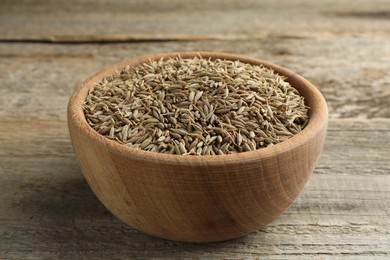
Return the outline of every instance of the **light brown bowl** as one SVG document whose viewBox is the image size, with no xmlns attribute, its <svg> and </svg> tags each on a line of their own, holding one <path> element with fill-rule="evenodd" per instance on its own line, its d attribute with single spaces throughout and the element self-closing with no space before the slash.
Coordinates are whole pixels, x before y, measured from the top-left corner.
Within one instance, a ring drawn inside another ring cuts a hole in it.
<svg viewBox="0 0 390 260">
<path fill-rule="evenodd" d="M 304 96 L 306 104 L 310 107 L 309 122 L 304 130 L 290 139 L 270 147 L 254 151 L 228 155 L 195 156 L 170 155 L 138 150 L 125 146 L 110 140 L 96 132 L 87 124 L 82 107 L 89 89 L 103 78 L 128 65 L 133 66 L 156 59 L 176 56 L 178 53 L 158 54 L 126 61 L 104 70 L 91 77 L 75 91 L 68 104 L 68 124 L 73 147 L 85 177 L 95 194 L 106 207 L 122 221 L 139 230 L 158 237 L 180 241 L 203 242 L 220 241 L 240 237 L 252 232 L 272 221 L 289 207 L 304 187 L 316 164 L 323 146 L 327 127 L 327 106 L 323 97 L 316 87 L 302 77 L 284 68 L 264 61 L 223 53 L 201 52 L 202 57 L 236 60 L 252 64 L 262 64 L 287 77 L 290 84 Z M 184 58 L 197 56 L 197 52 L 179 53 Z"/>
</svg>

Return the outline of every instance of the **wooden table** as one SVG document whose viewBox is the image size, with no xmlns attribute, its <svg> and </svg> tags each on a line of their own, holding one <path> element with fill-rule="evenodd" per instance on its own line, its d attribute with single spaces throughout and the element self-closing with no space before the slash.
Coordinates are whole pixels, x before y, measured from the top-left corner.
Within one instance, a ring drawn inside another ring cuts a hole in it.
<svg viewBox="0 0 390 260">
<path fill-rule="evenodd" d="M 147 1 L 24 1 L 1 1 L 0 15 L 0 259 L 42 258 L 57 259 L 100 258 L 104 259 L 157 257 L 196 258 L 335 259 L 390 259 L 390 4 L 388 0 L 327 1 L 232 1 L 181 1 L 177 0 Z M 229 52 L 268 60 L 291 69 L 306 77 L 319 87 L 328 102 L 330 113 L 328 137 L 320 162 L 304 191 L 290 209 L 268 226 L 246 237 L 228 242 L 208 244 L 190 244 L 168 241 L 148 236 L 123 224 L 104 208 L 91 191 L 81 173 L 70 143 L 66 120 L 66 106 L 73 89 L 85 79 L 102 68 L 125 59 L 153 53 L 201 50 Z"/>
</svg>

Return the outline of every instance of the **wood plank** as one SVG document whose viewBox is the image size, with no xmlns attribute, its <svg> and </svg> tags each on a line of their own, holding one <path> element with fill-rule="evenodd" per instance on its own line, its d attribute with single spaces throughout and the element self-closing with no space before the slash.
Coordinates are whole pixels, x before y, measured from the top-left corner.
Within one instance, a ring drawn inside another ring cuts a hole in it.
<svg viewBox="0 0 390 260">
<path fill-rule="evenodd" d="M 123 41 L 184 40 L 203 40 L 220 39 L 224 40 L 241 39 L 257 39 L 271 36 L 290 37 L 337 37 L 341 35 L 365 35 L 369 37 L 381 35 L 389 36 L 390 28 L 389 23 L 382 23 L 390 16 L 390 8 L 386 0 L 364 1 L 365 0 L 354 1 L 353 6 L 347 1 L 339 1 L 331 0 L 311 2 L 293 2 L 284 0 L 270 1 L 253 1 L 247 0 L 238 2 L 233 0 L 225 1 L 198 1 L 194 0 L 183 2 L 178 0 L 150 1 L 132 0 L 108 1 L 72 0 L 64 2 L 30 1 L 18 1 L 8 0 L 3 2 L 0 11 L 0 40 L 5 41 L 78 42 L 108 41 L 113 42 Z"/>
<path fill-rule="evenodd" d="M 339 120 L 335 119 L 330 121 L 327 138 L 323 152 L 315 173 L 322 174 L 339 174 L 352 173 L 355 175 L 387 175 L 390 171 L 390 148 L 388 144 L 390 143 L 390 120 L 385 119 L 359 120 Z M 0 140 L 1 144 L 0 155 L 0 162 L 4 163 L 14 157 L 35 157 L 54 156 L 73 157 L 73 151 L 70 143 L 66 121 L 64 117 L 50 116 L 44 116 L 29 114 L 16 114 L 12 115 L 0 116 Z"/>
<path fill-rule="evenodd" d="M 390 79 L 389 74 L 390 40 L 390 7 L 387 0 L 358 0 L 353 3 L 338 0 L 306 1 L 267 0 L 263 1 L 212 1 L 180 0 L 144 1 L 71 0 L 64 2 L 50 2 L 42 0 L 2 0 L 0 11 L 0 133 L 0 259 L 104 258 L 198 258 L 335 259 L 390 259 L 390 253 L 390 111 Z M 185 244 L 153 238 L 124 225 L 103 207 L 93 194 L 82 176 L 71 147 L 66 126 L 66 104 L 74 88 L 90 75 L 105 67 L 122 60 L 152 53 L 194 50 L 224 51 L 268 60 L 289 68 L 304 76 L 317 85 L 327 99 L 331 118 L 325 148 L 315 172 L 299 198 L 281 217 L 266 227 L 246 237 L 222 243 L 204 244 Z"/>
<path fill-rule="evenodd" d="M 301 195 L 288 211 L 268 226 L 246 237 L 229 242 L 208 244 L 185 244 L 153 238 L 124 225 L 107 211 L 93 195 L 81 174 L 73 155 L 67 133 L 65 120 L 56 116 L 26 115 L 22 121 L 22 115 L 0 116 L 0 182 L 2 189 L 0 200 L 0 258 L 65 258 L 94 257 L 109 258 L 113 256 L 141 258 L 162 256 L 167 257 L 210 258 L 265 257 L 269 259 L 282 259 L 286 258 L 307 259 L 314 257 L 332 258 L 343 257 L 354 259 L 375 256 L 385 258 L 390 256 L 390 149 L 388 145 L 390 138 L 390 120 L 384 119 L 367 120 L 335 119 L 330 121 L 326 145 L 318 167 Z"/>
<path fill-rule="evenodd" d="M 12 111 L 18 111 L 22 113 L 39 113 L 63 116 L 67 102 L 74 88 L 88 77 L 105 67 L 123 60 L 153 53 L 176 51 L 210 50 L 242 54 L 251 57 L 264 59 L 284 66 L 291 69 L 304 76 L 318 86 L 323 93 L 328 103 L 331 118 L 390 118 L 390 110 L 388 106 L 390 102 L 390 64 L 388 60 L 390 53 L 390 40 L 386 38 L 369 38 L 340 37 L 337 41 L 330 39 L 289 39 L 271 38 L 263 40 L 243 41 L 159 42 L 145 44 L 141 43 L 125 44 L 85 44 L 77 45 L 55 44 L 11 44 L 0 43 L 0 76 L 1 80 L 0 97 L 0 115 Z"/>
</svg>

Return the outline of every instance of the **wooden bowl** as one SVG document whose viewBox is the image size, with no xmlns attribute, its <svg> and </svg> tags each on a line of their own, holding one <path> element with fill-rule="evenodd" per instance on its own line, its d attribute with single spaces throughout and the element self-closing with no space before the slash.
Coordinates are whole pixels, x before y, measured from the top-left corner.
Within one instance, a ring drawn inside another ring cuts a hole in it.
<svg viewBox="0 0 390 260">
<path fill-rule="evenodd" d="M 313 171 L 323 146 L 327 128 L 327 106 L 323 97 L 316 87 L 302 77 L 284 68 L 264 61 L 223 53 L 201 52 L 202 57 L 236 60 L 252 64 L 262 64 L 287 77 L 287 81 L 304 96 L 306 104 L 310 107 L 309 122 L 306 128 L 292 138 L 270 147 L 254 151 L 228 155 L 194 156 L 170 155 L 139 150 L 125 146 L 110 140 L 96 132 L 87 124 L 82 107 L 89 89 L 103 78 L 128 65 L 133 66 L 156 59 L 176 56 L 178 53 L 159 54 L 126 61 L 104 70 L 91 77 L 75 91 L 68 104 L 68 124 L 73 146 L 84 175 L 95 194 L 106 207 L 122 221 L 139 230 L 158 237 L 174 240 L 193 242 L 221 241 L 243 236 L 256 230 L 272 221 L 289 207 L 299 194 Z M 198 52 L 180 53 L 182 58 L 195 57 Z"/>
</svg>

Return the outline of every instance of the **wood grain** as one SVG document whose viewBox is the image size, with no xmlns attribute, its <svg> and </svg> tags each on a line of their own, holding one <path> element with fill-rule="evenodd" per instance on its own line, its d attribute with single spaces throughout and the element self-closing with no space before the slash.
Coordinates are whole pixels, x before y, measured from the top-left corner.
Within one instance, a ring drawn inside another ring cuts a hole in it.
<svg viewBox="0 0 390 260">
<path fill-rule="evenodd" d="M 332 39 L 289 39 L 271 38 L 263 40 L 241 41 L 168 42 L 154 43 L 110 44 L 96 45 L 90 44 L 72 45 L 58 44 L 48 45 L 0 43 L 0 76 L 2 83 L 0 90 L 0 108 L 0 113 L 5 112 L 5 107 L 22 112 L 28 113 L 32 111 L 42 113 L 50 113 L 64 116 L 67 100 L 77 85 L 96 72 L 106 67 L 124 60 L 144 55 L 163 52 L 203 50 L 218 51 L 241 54 L 250 57 L 262 59 L 284 66 L 300 74 L 318 86 L 328 102 L 330 118 L 390 118 L 390 110 L 387 106 L 390 102 L 390 64 L 387 60 L 390 56 L 390 42 L 385 38 L 364 39 L 353 37 L 339 37 L 336 41 Z M 50 106 L 50 112 L 46 109 Z"/>
<path fill-rule="evenodd" d="M 81 1 L 73 0 L 65 2 L 53 2 L 49 4 L 45 1 L 18 1 L 8 0 L 3 2 L 0 11 L 0 40 L 5 41 L 69 42 L 163 41 L 204 40 L 261 39 L 273 36 L 298 38 L 313 37 L 333 37 L 343 35 L 353 36 L 357 34 L 367 37 L 378 36 L 389 36 L 390 24 L 382 22 L 390 16 L 390 8 L 386 0 L 367 1 L 363 0 L 355 1 L 353 6 L 346 1 L 329 0 L 318 2 L 303 1 L 299 3 L 282 0 L 272 1 L 258 1 L 246 0 L 238 2 L 233 0 L 226 1 L 194 0 L 184 2 L 177 0 L 163 0 L 157 4 L 152 0 L 144 1 L 108 1 L 104 0 L 96 1 L 85 0 Z"/>
<path fill-rule="evenodd" d="M 184 244 L 157 239 L 131 229 L 111 215 L 100 203 L 89 189 L 74 158 L 69 140 L 65 121 L 53 116 L 31 116 L 33 120 L 17 125 L 23 115 L 12 117 L 1 117 L 0 142 L 7 145 L 1 147 L 0 165 L 2 192 L 0 199 L 0 255 L 5 258 L 44 257 L 65 257 L 69 258 L 81 256 L 107 258 L 114 254 L 119 257 L 158 257 L 162 255 L 169 257 L 265 257 L 273 259 L 285 258 L 336 257 L 364 258 L 375 255 L 384 258 L 390 255 L 390 185 L 390 156 L 388 145 L 390 141 L 390 122 L 386 120 L 331 120 L 325 148 L 317 169 L 299 198 L 286 213 L 265 228 L 244 238 L 230 242 L 206 245 Z M 33 127 L 36 120 L 50 126 L 43 133 Z M 24 150 L 19 144 L 28 140 L 35 140 Z M 368 153 L 357 151 L 369 143 Z M 26 137 L 17 142 L 21 132 L 27 133 Z M 344 153 L 340 153 L 340 147 L 345 147 Z M 51 132 L 49 139 L 43 136 Z M 59 143 L 51 140 L 64 140 Z M 371 161 L 366 158 L 377 158 Z"/>
<path fill-rule="evenodd" d="M 355 119 L 335 119 L 330 121 L 327 137 L 323 152 L 316 170 L 316 174 L 346 174 L 367 176 L 378 175 L 387 175 L 390 171 L 390 158 L 388 142 L 390 139 L 390 124 L 387 119 L 373 119 L 368 121 Z M 47 115 L 21 114 L 13 114 L 15 115 L 0 116 L 0 140 L 1 142 L 0 157 L 1 162 L 6 164 L 7 160 L 19 160 L 28 158 L 43 157 L 61 156 L 62 157 L 75 157 L 70 143 L 66 120 L 60 117 Z M 7 168 L 3 166 L 2 170 L 8 172 Z M 350 171 L 351 168 L 359 170 Z"/>
<path fill-rule="evenodd" d="M 53 1 L 1 0 L 0 17 L 0 146 L 0 259 L 49 258 L 150 258 L 155 257 L 198 258 L 333 259 L 388 259 L 390 255 L 389 163 L 390 95 L 389 61 L 390 53 L 389 5 L 386 0 L 359 0 L 354 2 L 330 0 L 320 1 L 222 1 L 146 1 Z M 67 101 L 75 86 L 97 71 L 125 59 L 153 53 L 192 50 L 224 51 L 268 60 L 296 71 L 318 86 L 327 99 L 331 118 L 325 148 L 318 166 L 303 193 L 287 212 L 267 227 L 245 238 L 225 243 L 202 245 L 178 243 L 152 238 L 125 226 L 104 209 L 89 189 L 74 158 L 66 129 L 65 113 Z"/>
</svg>

